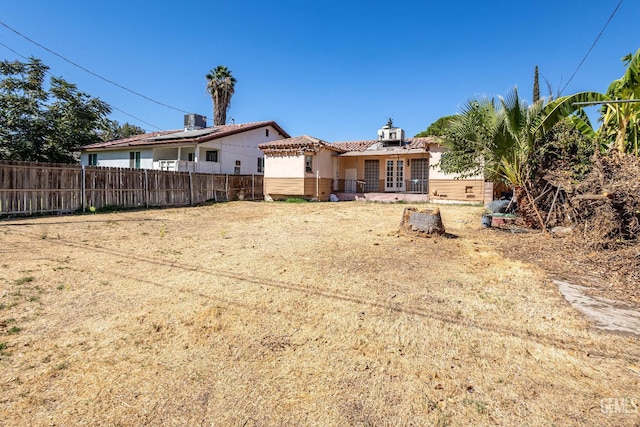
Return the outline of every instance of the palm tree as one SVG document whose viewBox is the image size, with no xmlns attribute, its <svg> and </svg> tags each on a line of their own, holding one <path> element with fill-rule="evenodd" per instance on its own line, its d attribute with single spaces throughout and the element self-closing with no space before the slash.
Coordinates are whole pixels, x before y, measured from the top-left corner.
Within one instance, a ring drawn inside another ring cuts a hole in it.
<svg viewBox="0 0 640 427">
<path fill-rule="evenodd" d="M 445 143 L 450 150 L 443 156 L 442 167 L 445 172 L 472 175 L 483 173 L 488 180 L 506 182 L 513 185 L 521 185 L 525 176 L 524 167 L 534 146 L 535 141 L 545 135 L 558 122 L 569 116 L 580 132 L 593 136 L 595 133 L 586 116 L 575 102 L 601 101 L 607 98 L 603 94 L 592 92 L 584 92 L 558 98 L 546 104 L 544 98 L 528 106 L 520 97 L 515 87 L 505 98 L 472 100 L 466 103 L 460 114 L 453 117 L 443 137 Z"/>
<path fill-rule="evenodd" d="M 207 81 L 207 90 L 211 95 L 213 104 L 214 122 L 215 126 L 226 124 L 226 114 L 230 107 L 231 98 L 234 93 L 234 88 L 236 83 L 236 79 L 232 75 L 230 70 L 225 66 L 220 65 L 210 71 L 205 77 Z"/>
<path fill-rule="evenodd" d="M 511 185 L 519 202 L 527 198 L 539 219 L 541 228 L 543 225 L 527 187 L 531 170 L 530 159 L 537 140 L 541 138 L 563 119 L 570 117 L 578 130 L 585 134 L 596 135 L 587 118 L 576 102 L 599 101 L 607 98 L 603 94 L 591 92 L 585 92 L 558 98 L 545 105 L 544 98 L 528 106 L 520 97 L 516 87 L 503 98 L 474 100 L 466 103 L 459 115 L 455 115 L 442 138 L 450 150 L 442 156 L 440 167 L 444 172 L 461 174 L 463 177 L 483 173 L 486 179 L 496 182 L 502 182 Z"/>
</svg>

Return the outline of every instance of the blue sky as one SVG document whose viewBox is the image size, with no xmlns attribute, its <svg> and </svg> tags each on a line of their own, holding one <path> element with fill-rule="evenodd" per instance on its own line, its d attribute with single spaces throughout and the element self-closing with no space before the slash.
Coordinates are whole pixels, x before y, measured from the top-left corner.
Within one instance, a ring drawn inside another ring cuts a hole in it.
<svg viewBox="0 0 640 427">
<path fill-rule="evenodd" d="M 564 87 L 620 0 L 591 0 L 445 1 L 282 1 L 135 1 L 83 2 L 67 0 L 0 0 L 0 20 L 33 40 L 104 77 L 161 102 L 183 110 L 212 117 L 211 100 L 205 89 L 205 74 L 218 65 L 226 65 L 238 80 L 228 117 L 234 117 L 235 123 L 274 119 L 292 136 L 308 134 L 331 142 L 373 138 L 389 116 L 411 137 L 442 116 L 456 113 L 465 101 L 474 97 L 503 95 L 516 85 L 524 99 L 531 100 L 534 66 L 540 66 L 542 96 L 547 95 L 546 78 L 555 92 Z M 181 128 L 184 113 L 147 101 L 90 75 L 0 26 L 0 41 L 21 54 L 42 59 L 52 73 L 78 85 L 80 89 L 150 124 L 142 123 L 116 110 L 110 118 L 135 124 L 148 130 Z M 624 0 L 605 32 L 563 94 L 589 90 L 605 92 L 610 82 L 624 73 L 621 57 L 640 48 L 640 0 Z M 21 59 L 0 44 L 0 59 Z"/>
</svg>

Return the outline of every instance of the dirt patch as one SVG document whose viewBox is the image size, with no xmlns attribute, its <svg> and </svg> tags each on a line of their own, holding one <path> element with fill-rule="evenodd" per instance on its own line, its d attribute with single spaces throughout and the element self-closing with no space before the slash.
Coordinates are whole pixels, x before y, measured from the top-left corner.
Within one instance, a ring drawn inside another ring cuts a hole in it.
<svg viewBox="0 0 640 427">
<path fill-rule="evenodd" d="M 566 234 L 543 233 L 529 230 L 505 227 L 487 230 L 487 234 L 493 234 L 489 239 L 494 241 L 497 249 L 506 257 L 535 265 L 545 271 L 553 279 L 588 287 L 590 295 L 621 301 L 636 309 L 640 309 L 640 270 L 632 268 L 640 259 L 640 247 L 636 246 L 613 248 L 607 250 L 595 249 L 575 238 L 570 231 Z"/>
<path fill-rule="evenodd" d="M 398 221 L 405 206 L 354 202 L 302 204 L 235 202 L 204 207 L 34 219 L 0 222 L 0 419 L 8 425 L 307 425 L 635 425 L 638 414 L 616 412 L 601 403 L 622 398 L 639 398 L 640 376 L 634 370 L 640 363 L 639 338 L 596 331 L 581 314 L 568 306 L 545 272 L 532 263 L 517 261 L 500 253 L 514 235 L 481 229 L 482 207 L 440 206 L 444 227 L 457 238 L 436 237 L 425 239 L 398 235 Z"/>
</svg>

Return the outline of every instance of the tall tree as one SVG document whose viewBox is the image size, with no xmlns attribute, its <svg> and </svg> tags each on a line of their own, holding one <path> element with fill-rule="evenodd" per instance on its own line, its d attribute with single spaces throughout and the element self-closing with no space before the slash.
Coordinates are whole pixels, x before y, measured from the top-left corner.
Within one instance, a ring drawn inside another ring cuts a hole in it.
<svg viewBox="0 0 640 427">
<path fill-rule="evenodd" d="M 213 104 L 214 124 L 216 126 L 226 124 L 226 116 L 230 106 L 231 97 L 234 93 L 235 85 L 237 81 L 232 75 L 230 70 L 225 66 L 220 65 L 210 71 L 205 77 L 207 81 L 207 90 L 211 95 Z"/>
<path fill-rule="evenodd" d="M 415 135 L 415 137 L 440 136 L 444 134 L 447 128 L 451 122 L 456 116 L 444 116 L 439 118 L 434 122 L 430 125 L 429 125 L 427 129 Z"/>
<path fill-rule="evenodd" d="M 54 162 L 75 162 L 73 148 L 100 141 L 99 132 L 100 124 L 110 112 L 110 107 L 104 102 L 78 90 L 76 86 L 59 77 L 51 77 L 49 84 L 49 88 L 45 90 L 45 78 L 48 68 L 39 59 L 31 58 L 27 62 L 11 61 L 0 61 L 0 158 L 14 160 Z"/>
<path fill-rule="evenodd" d="M 539 72 L 538 67 L 536 64 L 534 74 L 533 95 L 533 103 L 536 103 L 540 98 L 539 76 Z"/>
<path fill-rule="evenodd" d="M 122 124 L 114 120 L 105 119 L 102 124 L 102 128 L 100 134 L 100 138 L 104 141 L 108 141 L 126 138 L 132 136 L 143 134 L 146 133 L 144 129 L 126 122 Z"/>
<path fill-rule="evenodd" d="M 42 113 L 49 94 L 44 90 L 45 75 L 48 69 L 40 60 L 32 58 L 29 62 L 25 63 L 17 61 L 0 61 L 0 118 L 0 159 L 19 160 L 28 160 L 32 158 L 39 158 L 46 132 L 46 122 Z"/>
</svg>

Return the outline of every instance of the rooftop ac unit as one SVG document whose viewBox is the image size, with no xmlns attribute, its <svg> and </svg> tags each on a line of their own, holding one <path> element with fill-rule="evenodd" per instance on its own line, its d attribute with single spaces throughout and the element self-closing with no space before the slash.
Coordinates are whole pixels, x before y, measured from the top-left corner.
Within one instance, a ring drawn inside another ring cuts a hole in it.
<svg viewBox="0 0 640 427">
<path fill-rule="evenodd" d="M 184 126 L 185 130 L 192 130 L 206 128 L 206 117 L 198 114 L 185 114 L 184 117 Z"/>
<path fill-rule="evenodd" d="M 392 142 L 399 143 L 404 141 L 404 130 L 400 128 L 386 126 L 379 130 L 378 131 L 378 141 L 387 142 Z"/>
</svg>

